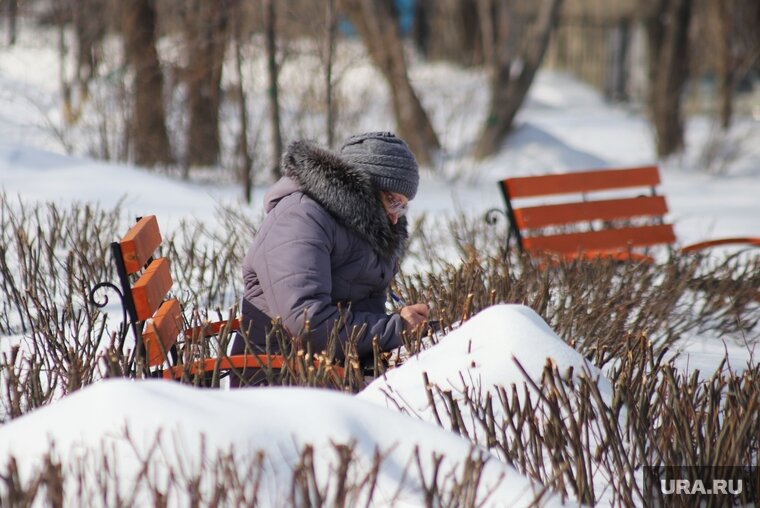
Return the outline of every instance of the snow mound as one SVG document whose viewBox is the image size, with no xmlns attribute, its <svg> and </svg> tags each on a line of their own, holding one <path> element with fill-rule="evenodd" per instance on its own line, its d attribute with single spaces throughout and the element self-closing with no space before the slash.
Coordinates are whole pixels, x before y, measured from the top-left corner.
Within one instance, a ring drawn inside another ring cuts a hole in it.
<svg viewBox="0 0 760 508">
<path fill-rule="evenodd" d="M 608 404 L 612 398 L 612 385 L 599 369 L 585 360 L 580 354 L 559 338 L 540 316 L 527 306 L 504 304 L 490 307 L 478 313 L 429 349 L 410 359 L 399 367 L 391 370 L 382 378 L 376 379 L 358 395 L 362 399 L 414 414 L 427 421 L 434 422 L 435 417 L 429 401 L 422 375 L 427 374 L 430 384 L 445 390 L 451 390 L 455 399 L 461 401 L 467 389 L 492 395 L 498 401 L 494 387 L 522 386 L 527 380 L 515 361 L 519 362 L 531 378 L 538 384 L 547 361 L 553 362 L 562 374 L 572 367 L 574 379 L 584 375 L 598 380 L 600 391 Z M 442 405 L 439 414 L 446 414 L 442 400 L 436 401 Z"/>
<path fill-rule="evenodd" d="M 480 486 L 482 495 L 494 488 L 488 506 L 528 506 L 539 489 L 509 466 L 491 458 L 466 440 L 440 428 L 341 393 L 324 390 L 296 388 L 256 388 L 231 391 L 203 390 L 159 380 L 142 381 L 110 380 L 93 385 L 0 427 L 0 457 L 15 457 L 24 475 L 41 465 L 44 456 L 52 451 L 65 468 L 76 468 L 77 460 L 91 459 L 93 467 L 102 462 L 102 452 L 111 450 L 110 460 L 118 463 L 119 488 L 132 487 L 141 467 L 140 458 L 153 453 L 151 477 L 167 478 L 166 464 L 182 464 L 191 471 L 232 449 L 241 464 L 262 449 L 267 458 L 259 500 L 265 505 L 286 499 L 291 487 L 292 470 L 304 445 L 313 445 L 317 476 L 324 480 L 337 466 L 336 444 L 354 444 L 354 455 L 367 472 L 376 451 L 385 453 L 373 502 L 384 504 L 398 491 L 398 501 L 421 504 L 424 500 L 413 450 L 418 448 L 427 479 L 431 475 L 434 453 L 445 455 L 444 470 L 461 472 L 461 464 L 473 454 L 488 458 Z M 180 498 L 187 493 L 174 491 Z"/>
</svg>

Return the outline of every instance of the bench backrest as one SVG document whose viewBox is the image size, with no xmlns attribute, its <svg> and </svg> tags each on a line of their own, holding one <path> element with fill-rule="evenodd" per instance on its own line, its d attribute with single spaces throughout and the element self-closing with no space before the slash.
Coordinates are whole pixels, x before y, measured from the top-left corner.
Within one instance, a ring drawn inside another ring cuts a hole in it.
<svg viewBox="0 0 760 508">
<path fill-rule="evenodd" d="M 114 252 L 127 308 L 133 323 L 135 323 L 136 337 L 141 337 L 143 344 L 137 343 L 138 354 L 143 354 L 147 367 L 155 367 L 164 363 L 167 353 L 175 343 L 183 327 L 181 307 L 177 299 L 165 299 L 173 284 L 168 259 L 163 257 L 153 258 L 162 241 L 156 217 L 152 215 L 139 219 L 119 242 L 114 245 Z"/>
<path fill-rule="evenodd" d="M 592 254 L 620 253 L 634 248 L 675 243 L 675 237 L 672 225 L 664 222 L 664 216 L 668 211 L 665 198 L 655 192 L 661 178 L 657 166 L 640 167 L 509 178 L 501 181 L 500 186 L 506 202 L 511 231 L 521 249 L 533 254 L 550 253 L 568 257 Z M 557 195 L 556 203 L 521 206 L 527 199 Z"/>
</svg>

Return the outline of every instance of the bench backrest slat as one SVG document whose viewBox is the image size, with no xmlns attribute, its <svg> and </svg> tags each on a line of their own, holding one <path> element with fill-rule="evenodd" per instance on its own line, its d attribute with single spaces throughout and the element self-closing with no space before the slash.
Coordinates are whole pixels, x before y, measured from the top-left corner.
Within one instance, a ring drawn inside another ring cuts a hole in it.
<svg viewBox="0 0 760 508">
<path fill-rule="evenodd" d="M 133 226 L 129 230 L 119 243 L 124 261 L 124 265 L 128 274 L 133 274 L 139 271 L 153 254 L 161 243 L 162 239 L 160 233 L 157 220 L 155 215 L 150 215 L 142 218 Z"/>
<path fill-rule="evenodd" d="M 560 194 L 580 193 L 634 187 L 654 187 L 660 183 L 659 172 L 657 166 L 646 166 L 642 167 L 591 171 L 510 178 L 502 181 L 510 198 L 519 198 Z"/>
<path fill-rule="evenodd" d="M 165 359 L 164 352 L 168 352 L 175 343 L 178 335 L 180 334 L 182 327 L 182 320 L 180 304 L 177 299 L 171 299 L 163 302 L 151 321 L 148 322 L 142 335 L 146 350 L 146 354 L 148 365 L 152 367 L 163 364 Z"/>
<path fill-rule="evenodd" d="M 523 245 L 526 250 L 538 253 L 547 251 L 570 255 L 586 251 L 596 251 L 600 252 L 621 250 L 631 247 L 644 247 L 663 244 L 670 244 L 676 241 L 672 225 L 667 224 L 653 226 L 631 227 L 576 233 L 570 233 L 524 238 Z"/>
<path fill-rule="evenodd" d="M 172 280 L 170 271 L 169 260 L 166 258 L 159 258 L 152 261 L 132 287 L 132 296 L 138 320 L 142 321 L 152 316 L 154 312 L 158 309 L 172 285 Z"/>
<path fill-rule="evenodd" d="M 666 200 L 661 196 L 645 196 L 641 197 L 609 200 L 588 201 L 528 207 L 518 208 L 514 212 L 517 225 L 522 229 L 540 228 L 552 225 L 561 225 L 584 221 L 602 220 L 608 221 L 638 217 L 661 217 L 668 212 Z"/>
</svg>

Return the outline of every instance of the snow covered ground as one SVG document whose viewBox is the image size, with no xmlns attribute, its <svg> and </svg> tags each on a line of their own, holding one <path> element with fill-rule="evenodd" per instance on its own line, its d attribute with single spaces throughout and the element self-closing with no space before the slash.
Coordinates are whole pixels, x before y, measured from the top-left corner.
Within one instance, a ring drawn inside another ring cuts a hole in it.
<svg viewBox="0 0 760 508">
<path fill-rule="evenodd" d="M 203 433 L 207 453 L 223 452 L 233 445 L 248 454 L 259 448 L 288 465 L 296 461 L 296 444 L 313 443 L 322 457 L 320 475 L 336 465 L 327 458 L 332 444 L 354 442 L 364 463 L 369 464 L 375 449 L 390 451 L 380 478 L 383 489 L 392 492 L 417 445 L 427 459 L 434 452 L 444 453 L 451 468 L 470 454 L 470 442 L 435 426 L 426 403 L 422 372 L 438 383 L 458 387 L 460 372 L 488 388 L 522 381 L 512 355 L 535 377 L 549 358 L 580 375 L 586 363 L 526 307 L 505 306 L 488 309 L 445 338 L 438 345 L 372 384 L 357 397 L 304 389 L 252 389 L 233 392 L 198 390 L 164 382 L 105 381 L 0 427 L 0 458 L 12 453 L 27 467 L 50 449 L 51 440 L 62 457 L 112 447 L 119 457 L 146 451 L 130 449 L 118 431 L 128 424 L 133 441 L 147 447 L 158 430 L 165 429 L 160 448 L 167 462 L 180 453 L 190 454 L 184 459 L 200 461 L 198 440 Z M 485 93 L 484 78 L 441 64 L 414 67 L 411 75 L 443 138 L 446 149 L 436 169 L 426 169 L 410 214 L 444 215 L 456 210 L 474 216 L 502 203 L 495 181 L 509 175 L 656 163 L 650 129 L 640 113 L 604 103 L 592 90 L 565 75 L 541 72 L 519 117 L 516 131 L 498 155 L 479 164 L 465 156 L 482 117 Z M 137 167 L 66 155 L 55 136 L 55 65 L 43 46 L 0 53 L 0 188 L 7 199 L 64 203 L 93 201 L 109 209 L 122 199 L 127 216 L 156 214 L 165 229 L 188 217 L 212 223 L 217 202 L 240 202 L 240 189 L 230 184 L 207 185 L 181 181 Z M 760 235 L 760 121 L 743 118 L 723 142 L 730 150 L 730 165 L 721 176 L 698 170 L 700 155 L 713 138 L 710 119 L 694 118 L 688 124 L 687 152 L 681 157 L 663 162 L 663 191 L 668 198 L 679 241 L 688 243 L 715 236 Z M 735 369 L 745 364 L 752 354 L 747 346 L 696 337 L 681 346 L 687 352 L 678 359 L 682 368 L 713 370 L 726 349 Z M 530 503 L 535 485 L 510 468 L 492 459 L 486 468 L 484 483 L 499 484 L 489 502 L 495 506 L 516 506 Z M 379 87 L 372 115 L 362 121 L 367 128 L 386 129 L 391 123 L 377 76 L 365 69 L 356 79 Z M 267 183 L 257 186 L 252 207 L 240 204 L 241 210 L 257 218 Z M 414 505 L 421 503 L 419 485 L 409 482 L 400 497 Z M 277 476 L 288 474 L 272 459 L 270 496 L 276 495 Z M 403 401 L 409 416 L 388 402 L 387 393 Z M 125 473 L 136 464 L 127 458 L 122 461 Z M 602 375 L 592 367 L 587 367 L 594 377 Z M 185 442 L 181 452 L 174 445 Z"/>
</svg>

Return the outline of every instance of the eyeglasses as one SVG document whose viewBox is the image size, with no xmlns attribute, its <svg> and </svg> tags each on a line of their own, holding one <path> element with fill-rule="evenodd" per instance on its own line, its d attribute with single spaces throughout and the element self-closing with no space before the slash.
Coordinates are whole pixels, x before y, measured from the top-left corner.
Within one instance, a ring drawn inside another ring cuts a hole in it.
<svg viewBox="0 0 760 508">
<path fill-rule="evenodd" d="M 386 210 L 390 213 L 394 214 L 397 218 L 403 217 L 408 211 L 408 204 L 396 199 L 390 192 L 384 191 L 383 195 L 385 199 Z"/>
</svg>

